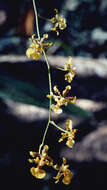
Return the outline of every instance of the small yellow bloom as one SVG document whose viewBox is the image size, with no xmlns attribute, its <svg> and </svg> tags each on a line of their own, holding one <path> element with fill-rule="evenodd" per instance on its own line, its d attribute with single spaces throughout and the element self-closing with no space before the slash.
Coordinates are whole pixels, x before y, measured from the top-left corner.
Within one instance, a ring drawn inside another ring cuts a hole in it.
<svg viewBox="0 0 107 190">
<path fill-rule="evenodd" d="M 76 97 L 70 97 L 66 96 L 69 92 L 71 88 L 72 87 L 68 85 L 68 87 L 67 85 L 65 89 L 62 93 L 62 95 L 56 86 L 55 85 L 53 89 L 55 93 L 55 94 L 47 95 L 48 98 L 53 98 L 56 103 L 56 105 L 52 104 L 51 107 L 51 108 L 54 112 L 58 114 L 62 113 L 62 111 L 61 106 L 65 105 L 65 106 L 70 102 L 74 103 L 76 101 Z M 58 95 L 55 95 L 56 93 Z"/>
<path fill-rule="evenodd" d="M 26 56 L 29 58 L 31 58 L 35 60 L 41 59 L 40 58 L 42 53 L 42 49 L 38 50 L 37 48 L 33 47 L 32 49 L 31 45 L 27 50 L 26 52 Z"/>
<path fill-rule="evenodd" d="M 65 80 L 69 81 L 67 82 L 70 83 L 71 83 L 73 78 L 73 74 L 72 76 L 71 72 L 67 72 L 69 73 L 65 74 Z"/>
<path fill-rule="evenodd" d="M 51 18 L 51 22 L 55 25 L 54 26 L 51 30 L 56 32 L 57 34 L 58 36 L 59 34 L 59 29 L 62 30 L 63 30 L 67 27 L 66 23 L 66 19 L 61 16 L 58 15 L 58 11 L 59 10 L 55 9 L 56 14 L 55 17 Z"/>
<path fill-rule="evenodd" d="M 30 170 L 33 176 L 40 179 L 44 178 L 46 175 L 45 169 L 44 171 L 42 168 L 42 167 L 46 165 L 49 166 L 53 166 L 53 159 L 52 161 L 51 157 L 49 157 L 47 153 L 49 148 L 48 145 L 44 145 L 43 149 L 41 154 L 37 152 L 34 152 L 30 151 L 30 155 L 32 158 L 33 159 L 29 159 L 27 160 L 31 163 L 33 163 L 37 164 L 37 167 L 32 167 Z"/>
<path fill-rule="evenodd" d="M 48 38 L 48 34 L 44 34 L 42 38 L 41 39 L 33 37 L 35 36 L 34 33 L 30 39 L 31 43 L 32 42 L 26 52 L 26 56 L 29 58 L 31 58 L 35 60 L 41 59 L 40 58 L 42 54 L 44 48 L 45 51 L 46 50 L 47 50 L 48 47 L 52 46 L 52 43 L 44 43 Z"/>
<path fill-rule="evenodd" d="M 55 175 L 57 176 L 53 178 L 56 180 L 55 183 L 58 183 L 61 177 L 63 176 L 62 182 L 67 185 L 69 185 L 72 179 L 73 175 L 72 171 L 71 171 L 67 168 L 69 168 L 69 165 L 66 164 L 66 160 L 67 159 L 63 158 L 63 162 L 61 166 L 56 165 L 53 167 L 57 170 L 59 170 L 57 175 Z"/>
<path fill-rule="evenodd" d="M 66 80 L 70 83 L 71 83 L 75 75 L 75 68 L 73 68 L 72 63 L 72 57 L 69 57 L 68 63 L 67 61 L 64 68 L 65 71 L 68 71 L 67 75 L 66 73 L 65 76 L 65 80 Z"/>
<path fill-rule="evenodd" d="M 72 129 L 72 120 L 67 120 L 66 123 L 66 132 L 62 133 L 61 132 L 61 137 L 58 142 L 62 142 L 66 137 L 67 139 L 66 145 L 71 148 L 72 148 L 75 142 L 74 140 L 76 131 L 78 131 L 76 129 Z"/>
</svg>

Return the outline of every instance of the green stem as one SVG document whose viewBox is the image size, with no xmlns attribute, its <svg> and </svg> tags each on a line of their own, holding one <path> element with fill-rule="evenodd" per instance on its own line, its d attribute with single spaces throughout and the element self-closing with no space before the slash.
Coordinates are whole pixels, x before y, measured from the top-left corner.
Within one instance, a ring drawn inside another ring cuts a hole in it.
<svg viewBox="0 0 107 190">
<path fill-rule="evenodd" d="M 38 13 L 38 17 L 45 20 L 49 22 L 51 22 L 51 19 L 46 19 L 48 18 L 43 17 L 39 14 Z"/>
<path fill-rule="evenodd" d="M 35 0 L 33 0 L 33 4 L 35 16 L 36 22 L 36 26 L 38 38 L 40 39 L 39 24 L 38 23 L 38 16 L 36 7 Z"/>
<path fill-rule="evenodd" d="M 49 116 L 47 125 L 44 133 L 41 145 L 39 147 L 39 154 L 41 152 L 41 148 L 43 147 L 45 140 L 46 136 L 49 126 L 49 125 L 51 122 L 51 110 L 52 98 L 50 98 L 49 103 Z M 48 60 L 45 52 L 43 49 L 43 52 L 47 66 L 48 70 L 49 86 L 50 95 L 52 92 L 52 84 L 51 79 L 50 66 L 48 62 Z"/>
<path fill-rule="evenodd" d="M 47 125 L 48 126 L 46 126 L 44 134 L 42 140 L 42 142 L 39 147 L 39 155 L 41 152 L 41 150 L 44 145 L 45 140 L 48 129 L 50 123 L 49 119 Z"/>
<path fill-rule="evenodd" d="M 68 132 L 67 131 L 63 129 L 57 125 L 56 125 L 54 121 L 50 121 L 50 123 L 58 129 L 64 132 Z"/>
<path fill-rule="evenodd" d="M 42 139 L 42 142 L 39 147 L 39 153 L 41 153 L 41 150 L 44 144 L 46 136 L 48 129 L 51 119 L 51 110 L 52 98 L 50 98 L 49 103 L 49 116 L 47 125 Z M 50 95 L 52 92 L 52 85 L 51 78 L 50 67 L 47 56 L 44 50 L 45 49 L 42 49 L 46 63 L 47 64 L 48 72 L 49 83 L 49 87 Z M 36 26 L 38 38 L 40 39 L 39 25 L 38 22 L 38 15 L 36 7 L 35 0 L 33 0 L 33 5 L 35 14 L 36 22 Z"/>
</svg>

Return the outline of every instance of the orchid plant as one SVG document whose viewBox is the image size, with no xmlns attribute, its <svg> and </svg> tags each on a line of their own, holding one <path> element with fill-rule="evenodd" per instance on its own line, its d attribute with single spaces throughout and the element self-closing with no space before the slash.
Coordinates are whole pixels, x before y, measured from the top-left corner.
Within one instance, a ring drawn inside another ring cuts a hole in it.
<svg viewBox="0 0 107 190">
<path fill-rule="evenodd" d="M 63 161 L 61 166 L 57 165 L 59 164 L 54 163 L 53 159 L 48 155 L 49 146 L 45 144 L 45 141 L 49 126 L 51 125 L 55 127 L 61 131 L 61 137 L 60 137 L 58 142 L 60 143 L 65 139 L 67 140 L 66 145 L 70 148 L 72 148 L 75 142 L 75 137 L 76 129 L 72 129 L 72 120 L 68 119 L 66 122 L 65 130 L 59 126 L 53 121 L 51 116 L 53 111 L 57 114 L 61 114 L 63 111 L 63 106 L 67 106 L 68 103 L 75 103 L 76 99 L 76 97 L 72 97 L 68 96 L 69 93 L 71 89 L 70 83 L 71 83 L 75 75 L 75 69 L 72 64 L 72 57 L 70 56 L 65 64 L 64 68 L 56 68 L 65 72 L 65 76 L 64 80 L 65 80 L 70 84 L 66 86 L 62 93 L 59 90 L 57 86 L 52 87 L 52 82 L 51 77 L 50 66 L 47 55 L 47 49 L 51 47 L 54 44 L 51 42 L 47 42 L 48 38 L 48 34 L 43 34 L 45 35 L 41 36 L 39 31 L 38 16 L 35 0 L 32 0 L 33 4 L 36 22 L 36 24 L 37 34 L 32 34 L 31 38 L 30 39 L 31 44 L 30 45 L 26 52 L 26 56 L 35 60 L 36 61 L 40 59 L 42 55 L 44 56 L 47 67 L 48 72 L 49 86 L 49 93 L 46 95 L 49 100 L 49 115 L 48 120 L 43 137 L 37 152 L 30 151 L 30 159 L 27 160 L 31 163 L 34 163 L 34 168 L 33 166 L 30 170 L 31 174 L 36 178 L 41 179 L 45 178 L 46 174 L 46 171 L 44 170 L 44 166 L 48 166 L 58 171 L 58 172 L 54 178 L 56 180 L 55 183 L 59 182 L 60 179 L 62 179 L 62 182 L 67 185 L 71 182 L 73 176 L 73 172 L 69 169 L 69 165 L 67 165 L 66 160 L 66 158 L 62 158 Z M 65 29 L 67 27 L 66 20 L 63 16 L 60 16 L 57 9 L 55 9 L 55 16 L 47 20 L 53 24 L 53 27 L 50 29 L 54 32 L 56 32 L 56 35 L 59 36 L 61 31 Z"/>
</svg>

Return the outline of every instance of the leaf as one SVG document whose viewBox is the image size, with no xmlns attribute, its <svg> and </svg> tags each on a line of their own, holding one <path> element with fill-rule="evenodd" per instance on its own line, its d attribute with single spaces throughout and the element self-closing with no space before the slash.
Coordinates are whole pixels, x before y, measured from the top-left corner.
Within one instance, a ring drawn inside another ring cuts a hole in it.
<svg viewBox="0 0 107 190">
<path fill-rule="evenodd" d="M 36 66 L 30 63 L 31 69 L 32 72 L 30 74 L 30 69 L 28 64 L 10 64 L 10 67 L 9 64 L 3 64 L 5 65 L 0 64 L 0 97 L 4 99 L 10 99 L 14 101 L 22 103 L 35 105 L 41 107 L 48 109 L 49 105 L 49 100 L 46 96 L 48 93 L 49 95 L 48 84 L 48 79 L 46 75 L 47 75 L 47 69 L 45 66 L 41 66 L 37 64 Z M 67 108 L 66 106 L 65 108 L 63 105 L 65 113 L 69 114 L 73 113 L 72 114 L 78 115 L 84 117 L 89 117 L 93 115 L 89 112 L 88 112 L 73 104 L 68 104 Z"/>
<path fill-rule="evenodd" d="M 85 110 L 82 108 L 74 104 L 70 103 L 67 105 L 68 106 L 63 109 L 65 112 L 65 113 L 69 113 L 67 114 L 72 113 L 74 115 L 76 115 L 82 117 L 93 117 L 93 116 L 92 112 Z"/>
<path fill-rule="evenodd" d="M 14 101 L 20 102 L 23 103 L 30 104 L 38 106 L 47 108 L 48 107 L 47 103 L 48 105 L 48 99 L 45 104 L 43 100 L 44 99 L 42 99 L 44 95 L 42 89 L 39 89 L 34 86 L 34 85 L 24 81 L 24 82 L 20 80 L 18 80 L 9 76 L 0 76 L 0 86 L 3 86 L 0 89 L 0 97 L 13 100 Z"/>
</svg>

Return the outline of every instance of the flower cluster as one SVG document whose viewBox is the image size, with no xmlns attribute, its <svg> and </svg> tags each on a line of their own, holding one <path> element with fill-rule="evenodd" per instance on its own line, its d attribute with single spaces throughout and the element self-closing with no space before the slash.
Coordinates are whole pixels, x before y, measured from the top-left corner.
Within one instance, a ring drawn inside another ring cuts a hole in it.
<svg viewBox="0 0 107 190">
<path fill-rule="evenodd" d="M 62 135 L 58 142 L 62 142 L 66 137 L 67 139 L 66 145 L 71 148 L 72 148 L 75 142 L 74 140 L 75 136 L 75 134 L 77 130 L 72 128 L 72 120 L 67 120 L 66 123 L 66 131 L 63 133 L 60 134 Z"/>
<path fill-rule="evenodd" d="M 47 153 L 49 148 L 48 145 L 45 145 L 43 148 L 42 152 L 41 154 L 37 152 L 32 152 L 31 150 L 30 155 L 31 156 L 34 158 L 27 160 L 31 163 L 33 163 L 37 164 L 37 167 L 32 167 L 30 170 L 33 176 L 39 179 L 41 179 L 45 177 L 46 175 L 45 169 L 44 171 L 42 168 L 42 167 L 46 165 L 48 166 L 52 166 L 53 164 L 53 159 L 52 161 L 51 157 L 49 157 Z"/>
<path fill-rule="evenodd" d="M 51 18 L 51 21 L 54 25 L 53 29 L 52 27 L 51 30 L 56 32 L 57 34 L 58 36 L 59 34 L 59 29 L 62 30 L 63 30 L 67 27 L 66 20 L 66 19 L 61 16 L 59 16 L 58 11 L 59 10 L 55 9 L 56 14 L 55 17 Z"/>
<path fill-rule="evenodd" d="M 34 33 L 30 39 L 31 43 L 29 48 L 28 48 L 26 52 L 26 56 L 29 58 L 31 58 L 35 60 L 41 59 L 40 58 L 42 54 L 44 48 L 45 51 L 46 50 L 47 50 L 48 47 L 52 46 L 52 43 L 45 43 L 45 42 L 48 38 L 48 34 L 44 34 L 42 38 L 41 39 L 37 38 L 35 38 L 35 34 Z"/>
<path fill-rule="evenodd" d="M 69 92 L 71 90 L 71 86 L 67 85 L 69 86 L 66 86 L 65 90 L 63 90 L 62 95 L 56 86 L 55 85 L 53 89 L 55 94 L 51 93 L 53 94 L 47 95 L 48 98 L 53 98 L 56 103 L 56 105 L 52 104 L 51 107 L 51 108 L 54 112 L 58 114 L 62 113 L 62 111 L 61 106 L 64 105 L 66 106 L 69 102 L 74 103 L 76 101 L 76 97 L 70 97 L 66 96 Z"/>
<path fill-rule="evenodd" d="M 33 163 L 37 164 L 37 167 L 33 167 L 30 169 L 31 173 L 35 178 L 42 179 L 46 176 L 46 172 L 42 167 L 46 165 L 49 166 L 53 167 L 54 169 L 58 170 L 58 175 L 57 173 L 56 177 L 52 177 L 57 181 L 55 183 L 59 182 L 59 179 L 63 176 L 64 176 L 62 180 L 63 183 L 67 185 L 70 184 L 71 180 L 73 176 L 73 173 L 68 169 L 69 167 L 70 166 L 66 164 L 66 160 L 67 159 L 63 158 L 63 162 L 61 166 L 60 166 L 56 164 L 54 166 L 53 161 L 50 156 L 49 158 L 47 153 L 49 148 L 48 145 L 44 145 L 43 149 L 41 154 L 37 152 L 32 152 L 31 150 L 30 155 L 31 157 L 32 155 L 32 159 L 27 160 L 31 163 Z"/>
</svg>

